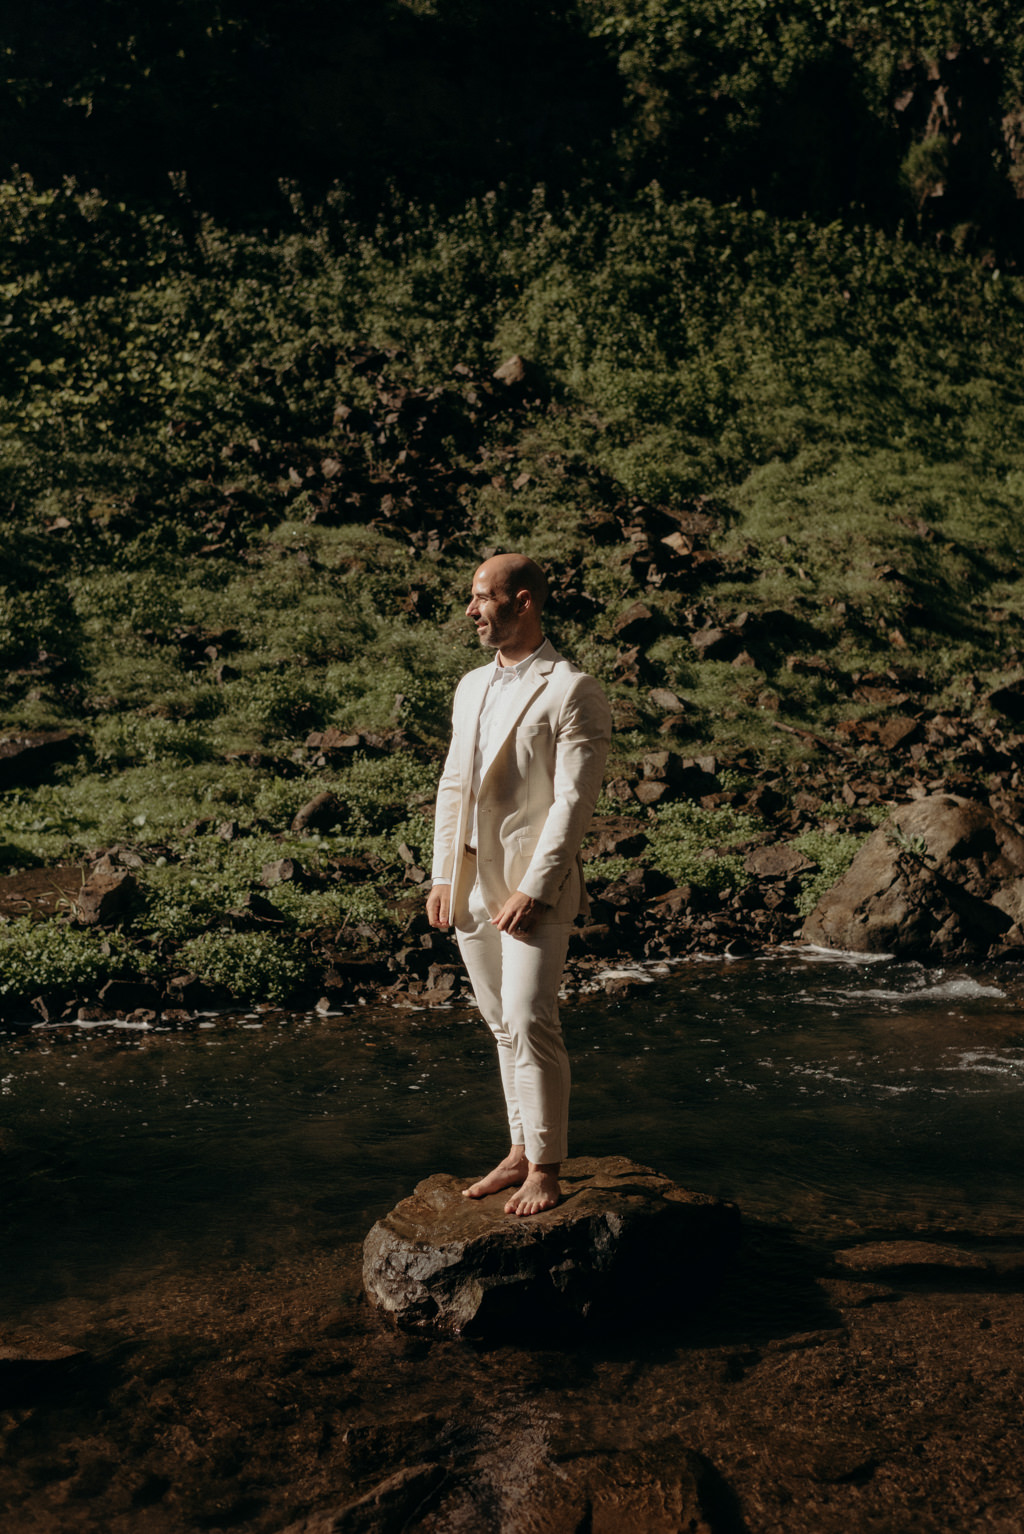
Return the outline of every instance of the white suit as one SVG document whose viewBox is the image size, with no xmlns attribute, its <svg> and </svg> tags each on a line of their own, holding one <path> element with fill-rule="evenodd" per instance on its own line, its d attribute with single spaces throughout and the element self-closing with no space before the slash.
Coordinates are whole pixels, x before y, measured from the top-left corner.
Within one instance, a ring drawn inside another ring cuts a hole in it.
<svg viewBox="0 0 1024 1534">
<path fill-rule="evenodd" d="M 478 721 L 494 669 L 490 664 L 470 672 L 458 686 L 454 703 L 452 740 L 439 786 L 435 823 L 433 878 L 451 884 L 451 916 L 478 1004 L 497 1042 L 512 1143 L 525 1145 L 528 1159 L 539 1166 L 562 1160 L 566 1153 L 569 1071 L 559 1023 L 557 997 L 572 921 L 588 909 L 579 850 L 598 796 L 611 733 L 610 712 L 602 688 L 544 642 L 517 682 L 497 704 L 475 804 L 473 790 Z M 489 921 L 517 889 L 545 907 L 528 937 L 499 932 Z M 467 846 L 475 823 L 476 855 Z"/>
</svg>

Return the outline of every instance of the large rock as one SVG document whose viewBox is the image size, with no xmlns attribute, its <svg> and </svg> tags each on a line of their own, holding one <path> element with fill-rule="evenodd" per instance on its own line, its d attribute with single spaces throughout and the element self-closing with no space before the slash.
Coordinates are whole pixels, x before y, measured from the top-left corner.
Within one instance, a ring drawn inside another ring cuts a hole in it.
<svg viewBox="0 0 1024 1534">
<path fill-rule="evenodd" d="M 513 1335 L 524 1322 L 537 1325 L 650 1321 L 668 1304 L 676 1315 L 713 1285 L 738 1240 L 739 1214 L 735 1206 L 707 1195 L 686 1191 L 654 1171 L 623 1158 L 575 1159 L 562 1164 L 563 1201 L 556 1209 L 525 1219 L 503 1214 L 507 1193 L 470 1201 L 461 1194 L 470 1181 L 445 1174 L 430 1176 L 370 1231 L 364 1244 L 363 1281 L 367 1294 L 385 1317 L 402 1328 L 448 1336 Z"/>
<path fill-rule="evenodd" d="M 34 785 L 49 778 L 55 765 L 73 755 L 77 747 L 77 737 L 70 732 L 60 730 L 3 736 L 0 740 L 0 791 L 10 787 Z"/>
<path fill-rule="evenodd" d="M 46 1338 L 34 1337 L 10 1343 L 0 1336 L 0 1407 L 6 1408 L 21 1403 L 39 1393 L 51 1392 L 56 1386 L 69 1382 L 91 1357 L 85 1350 Z"/>
<path fill-rule="evenodd" d="M 853 951 L 891 953 L 901 957 L 995 957 L 1024 948 L 1024 837 L 986 805 L 955 795 L 935 795 L 903 806 L 863 844 L 846 874 L 823 897 L 804 925 L 803 941 Z"/>
<path fill-rule="evenodd" d="M 97 866 L 74 898 L 74 920 L 81 925 L 110 925 L 122 919 L 140 900 L 140 888 L 134 876 L 128 870 Z"/>
</svg>

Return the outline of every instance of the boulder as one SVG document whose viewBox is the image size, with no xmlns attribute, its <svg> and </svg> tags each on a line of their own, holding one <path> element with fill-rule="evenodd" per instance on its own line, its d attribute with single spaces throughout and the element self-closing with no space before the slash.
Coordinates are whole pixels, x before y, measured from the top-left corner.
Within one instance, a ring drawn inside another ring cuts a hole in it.
<svg viewBox="0 0 1024 1534">
<path fill-rule="evenodd" d="M 666 715 L 681 716 L 686 713 L 687 705 L 674 690 L 662 687 L 654 687 L 648 691 L 648 696 L 655 709 Z"/>
<path fill-rule="evenodd" d="M 300 834 L 306 831 L 329 830 L 338 824 L 340 818 L 344 812 L 344 806 L 334 793 L 326 791 L 317 795 L 301 807 L 293 819 L 290 830 L 294 834 Z"/>
<path fill-rule="evenodd" d="M 493 378 L 509 388 L 525 387 L 529 381 L 530 373 L 530 366 L 523 357 L 517 354 L 508 359 L 493 372 Z"/>
<path fill-rule="evenodd" d="M 139 886 L 133 875 L 128 871 L 96 868 L 80 889 L 74 899 L 74 919 L 81 925 L 107 925 L 118 921 L 128 914 L 140 898 Z"/>
<path fill-rule="evenodd" d="M 370 1230 L 364 1244 L 363 1286 L 382 1316 L 403 1329 L 444 1336 L 510 1335 L 525 1323 L 537 1327 L 647 1323 L 669 1307 L 676 1317 L 714 1285 L 738 1239 L 739 1213 L 735 1206 L 709 1195 L 686 1191 L 654 1171 L 622 1157 L 570 1159 L 562 1167 L 563 1200 L 557 1208 L 523 1220 L 503 1213 L 507 1192 L 472 1201 L 461 1196 L 470 1180 L 439 1173 L 427 1179 Z"/>
<path fill-rule="evenodd" d="M 427 1511 L 437 1501 L 437 1494 L 450 1477 L 443 1464 L 429 1462 L 401 1467 L 360 1498 L 328 1511 L 316 1513 L 289 1524 L 281 1534 L 378 1534 L 411 1527 L 411 1518 Z"/>
<path fill-rule="evenodd" d="M 90 1359 L 89 1353 L 80 1348 L 43 1337 L 35 1336 L 15 1342 L 0 1338 L 0 1407 L 8 1408 L 40 1393 L 50 1393 L 56 1386 L 70 1382 Z"/>
<path fill-rule="evenodd" d="M 58 730 L 9 735 L 0 738 L 0 791 L 11 787 L 34 785 L 50 777 L 54 765 L 74 754 L 77 747 L 77 738 L 72 732 Z"/>
<path fill-rule="evenodd" d="M 733 631 L 709 625 L 692 633 L 690 638 L 701 659 L 731 662 L 743 647 L 740 639 Z"/>
<path fill-rule="evenodd" d="M 497 1462 L 474 1463 L 471 1474 L 450 1457 L 419 1462 L 395 1470 L 360 1498 L 289 1524 L 282 1534 L 383 1534 L 422 1527 L 471 1530 L 500 1529 L 519 1534 L 620 1534 L 624 1531 L 641 1531 L 645 1534 L 708 1534 L 725 1526 L 709 1511 L 721 1502 L 720 1480 L 710 1463 L 675 1434 L 644 1444 L 618 1448 L 611 1442 L 577 1448 L 572 1428 L 548 1434 L 533 1421 L 524 1433 L 521 1421 L 506 1425 L 510 1442 Z"/>
<path fill-rule="evenodd" d="M 1024 935 L 1017 923 L 1024 872 L 1024 837 L 986 805 L 956 795 L 940 794 L 906 804 L 864 842 L 846 874 L 824 895 L 803 926 L 802 940 L 822 946 L 865 952 L 886 952 L 902 957 L 975 958 L 998 955 L 1024 947 Z"/>
<path fill-rule="evenodd" d="M 908 1239 L 867 1243 L 835 1252 L 834 1261 L 837 1269 L 859 1273 L 883 1273 L 888 1276 L 905 1275 L 931 1275 L 937 1272 L 952 1272 L 986 1274 L 991 1271 L 991 1265 L 984 1255 L 951 1245 Z"/>
<path fill-rule="evenodd" d="M 791 878 L 814 868 L 814 863 L 790 844 L 774 844 L 755 848 L 745 857 L 744 864 L 746 871 L 760 879 Z"/>
<path fill-rule="evenodd" d="M 283 883 L 293 883 L 303 887 L 308 881 L 308 876 L 300 863 L 296 860 L 289 858 L 282 858 L 264 865 L 261 872 L 261 881 L 265 887 L 271 887 Z"/>
<path fill-rule="evenodd" d="M 628 645 L 644 645 L 653 641 L 658 635 L 658 621 L 649 607 L 637 601 L 618 617 L 613 625 L 613 633 L 619 641 Z"/>
</svg>

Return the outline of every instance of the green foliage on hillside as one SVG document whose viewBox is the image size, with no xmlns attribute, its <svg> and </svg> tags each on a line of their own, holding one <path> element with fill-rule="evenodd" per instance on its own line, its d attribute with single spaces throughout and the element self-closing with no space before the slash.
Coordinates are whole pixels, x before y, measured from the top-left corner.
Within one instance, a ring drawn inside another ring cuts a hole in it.
<svg viewBox="0 0 1024 1534">
<path fill-rule="evenodd" d="M 630 195 L 656 178 L 669 195 L 743 201 L 786 216 L 860 216 L 894 227 L 898 221 L 1022 253 L 1022 224 L 1015 194 L 1024 173 L 1019 127 L 1024 88 L 1024 46 L 1017 5 L 993 0 L 563 0 L 379 0 L 373 7 L 340 0 L 150 0 L 144 9 L 115 0 L 39 0 L 0 16 L 0 125 L 5 161 L 53 185 L 69 174 L 117 199 L 144 196 L 166 205 L 173 187 L 190 186 L 201 202 L 243 220 L 268 210 L 282 177 L 308 188 L 344 181 L 372 211 L 389 183 L 409 198 L 459 208 L 467 197 L 504 184 L 521 190 L 540 179 L 573 192 L 607 188 Z"/>
<path fill-rule="evenodd" d="M 3 864 L 24 868 L 116 844 L 132 849 L 143 896 L 121 949 L 6 928 L 27 985 L 35 963 L 96 979 L 179 959 L 236 993 L 282 994 L 304 972 L 311 945 L 371 946 L 416 908 L 431 838 L 429 809 L 455 681 L 479 658 L 462 612 L 474 563 L 495 548 L 526 548 L 552 572 L 551 635 L 609 689 L 616 721 L 612 771 L 629 775 L 645 751 L 663 746 L 783 770 L 814 755 L 815 739 L 879 714 L 879 676 L 965 714 L 1020 665 L 1024 616 L 1018 533 L 1024 491 L 1020 154 L 1024 40 L 1011 5 L 930 0 L 739 0 L 548 1 L 390 0 L 380 7 L 158 0 L 136 19 L 116 0 L 87 8 L 46 0 L 1 24 L 0 128 L 21 171 L 0 184 L 0 651 L 5 731 L 71 730 L 77 753 L 42 784 L 3 792 Z M 739 811 L 671 804 L 648 815 L 648 861 L 667 876 L 710 888 L 742 884 L 742 841 L 764 827 Z M 305 876 L 274 889 L 274 931 L 237 932 L 237 911 L 278 857 L 297 859 Z M 821 832 L 818 883 L 850 856 L 856 833 Z M 291 830 L 296 813 L 319 792 L 337 806 L 313 831 Z M 526 359 L 520 377 L 494 374 L 510 357 Z"/>
<path fill-rule="evenodd" d="M 368 230 L 337 193 L 313 210 L 297 201 L 288 228 L 266 237 L 129 209 L 72 189 L 41 191 L 22 180 L 1 190 L 7 311 L 0 414 L 3 574 L 0 607 L 10 729 L 72 728 L 82 751 L 52 784 L 6 794 L 6 860 L 14 867 L 120 842 L 140 849 L 145 903 L 134 930 L 150 951 L 196 939 L 259 884 L 264 863 L 293 855 L 315 882 L 280 893 L 282 956 L 297 933 L 403 920 L 420 896 L 404 882 L 405 856 L 429 860 L 429 808 L 455 680 L 477 658 L 462 611 L 473 564 L 492 547 L 526 547 L 553 570 L 555 637 L 609 687 L 619 724 L 613 758 L 627 772 L 644 749 L 665 744 L 649 689 L 668 686 L 687 700 L 676 749 L 753 752 L 765 764 L 807 754 L 805 739 L 778 726 L 823 730 L 858 715 L 851 677 L 898 662 L 927 676 L 933 697 L 964 704 L 964 677 L 1000 680 L 1024 621 L 1017 534 L 1024 483 L 1024 400 L 1019 385 L 1024 293 L 1017 277 L 889 235 L 668 198 L 653 187 L 624 208 L 489 195 L 450 215 L 397 206 Z M 674 514 L 703 516 L 712 564 L 645 585 L 632 544 L 594 530 Z M 706 864 L 715 816 L 670 805 L 652 828 L 652 858 L 675 878 L 722 884 L 740 865 L 729 853 Z M 223 934 L 188 952 L 201 972 L 235 989 L 276 961 L 279 949 Z M 408 735 L 408 749 L 319 766 L 306 735 L 327 729 Z M 769 614 L 750 665 L 700 658 L 692 632 Z M 652 614 L 638 676 L 630 672 L 615 625 L 640 595 Z M 329 790 L 341 804 L 334 826 L 292 837 L 290 820 L 309 797 Z M 511 353 L 527 358 L 530 381 L 516 392 L 491 376 Z M 371 859 L 369 878 L 322 883 L 351 854 Z M 793 669 L 793 651 L 826 659 Z"/>
<path fill-rule="evenodd" d="M 93 714 L 98 757 L 120 767 L 165 759 L 200 763 L 218 748 L 287 739 L 312 726 L 410 724 L 440 739 L 451 684 L 471 658 L 459 613 L 473 550 L 527 542 L 542 559 L 577 567 L 598 608 L 583 624 L 567 613 L 564 628 L 604 679 L 612 680 L 613 622 L 632 595 L 619 546 L 595 546 L 584 531 L 595 511 L 635 499 L 654 504 L 714 503 L 725 570 L 712 595 L 716 611 L 793 603 L 854 661 L 868 656 L 906 608 L 924 618 L 928 666 L 946 677 L 997 660 L 984 624 L 994 602 L 1019 615 L 1015 522 L 1024 481 L 1019 374 L 1024 308 L 1017 278 L 871 231 L 815 226 L 647 194 L 627 210 L 577 212 L 536 195 L 527 210 L 490 197 L 449 218 L 401 210 L 368 235 L 333 202 L 274 239 L 229 234 L 208 221 L 195 241 L 158 215 L 133 216 L 98 199 L 8 185 L 4 194 L 9 313 L 0 428 L 5 514 L 4 650 L 11 663 L 30 663 L 40 648 L 66 658 L 75 681 L 57 697 L 26 684 L 12 722 L 30 725 Z M 649 592 L 664 628 L 657 666 L 668 685 L 700 685 L 673 636 L 692 592 Z M 480 394 L 496 363 L 518 351 L 541 379 L 535 395 L 513 410 Z M 227 676 L 188 646 L 187 631 L 223 631 Z M 399 597 L 414 588 L 428 592 L 431 621 L 401 609 Z"/>
</svg>

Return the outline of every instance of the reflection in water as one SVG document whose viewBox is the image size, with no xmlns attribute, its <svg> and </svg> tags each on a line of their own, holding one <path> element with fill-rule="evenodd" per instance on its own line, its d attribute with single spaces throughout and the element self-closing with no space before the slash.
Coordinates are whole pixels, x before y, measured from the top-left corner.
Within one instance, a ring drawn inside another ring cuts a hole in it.
<svg viewBox="0 0 1024 1534">
<path fill-rule="evenodd" d="M 0 1041 L 0 1150 L 5 1170 L 0 1204 L 6 1229 L 0 1291 L 9 1306 L 71 1293 L 95 1293 L 228 1259 L 259 1264 L 360 1238 L 376 1218 L 432 1171 L 479 1174 L 505 1146 L 491 1040 L 471 1008 L 420 1012 L 360 1008 L 332 1017 L 267 1015 L 211 1019 L 190 1033 L 119 1029 L 37 1030 Z M 1017 1230 L 1024 1047 L 1019 982 L 1010 970 L 968 975 L 888 962 L 822 962 L 820 954 L 791 955 L 739 963 L 690 963 L 628 1004 L 589 998 L 567 1005 L 564 1015 L 574 1074 L 574 1154 L 624 1154 L 652 1164 L 687 1185 L 734 1198 L 747 1215 L 840 1239 L 890 1229 L 999 1235 Z"/>
</svg>

